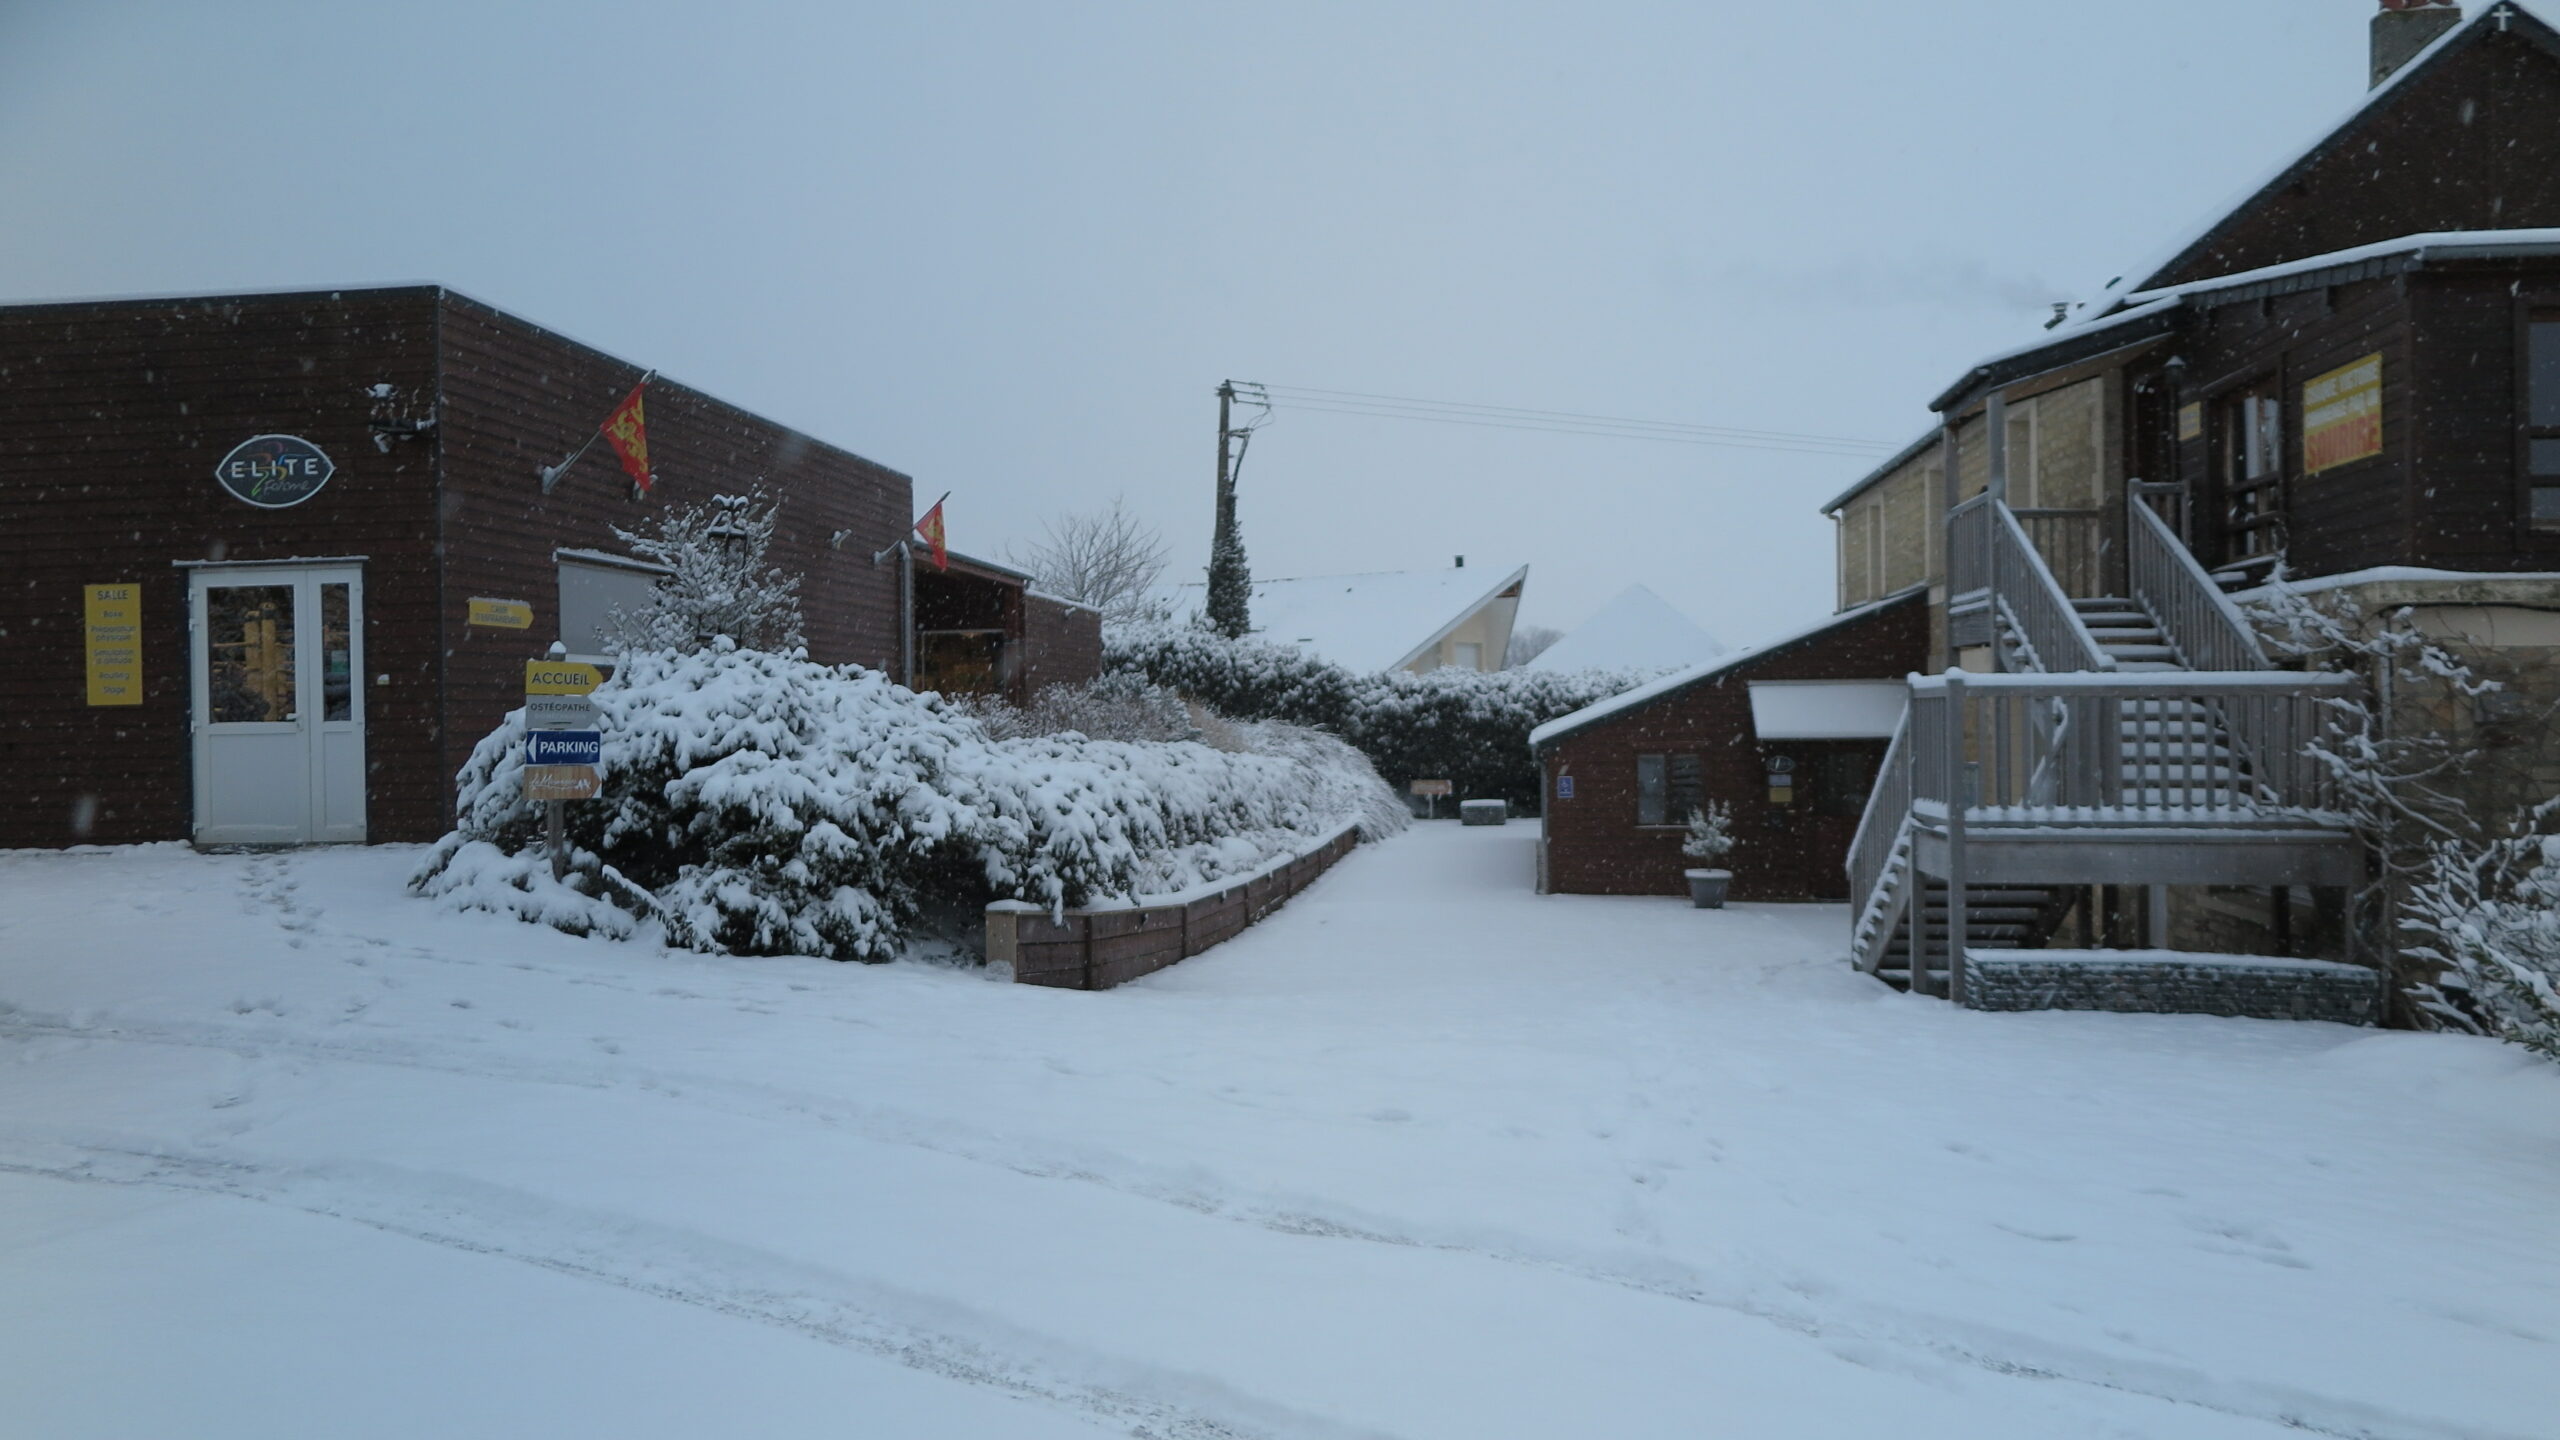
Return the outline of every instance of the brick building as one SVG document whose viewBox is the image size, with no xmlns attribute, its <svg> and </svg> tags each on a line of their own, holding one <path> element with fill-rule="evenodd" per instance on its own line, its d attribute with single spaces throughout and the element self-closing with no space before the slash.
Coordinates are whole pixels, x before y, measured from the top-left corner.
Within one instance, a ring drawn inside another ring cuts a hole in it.
<svg viewBox="0 0 2560 1440">
<path fill-rule="evenodd" d="M 0 707 L 0 846 L 181 839 L 249 843 L 431 839 L 448 827 L 453 773 L 521 694 L 522 664 L 556 639 L 592 653 L 596 623 L 655 582 L 615 536 L 660 509 L 758 485 L 781 501 L 772 559 L 800 575 L 811 656 L 905 673 L 914 642 L 898 544 L 914 516 L 909 477 L 662 377 L 646 388 L 647 436 L 657 487 L 641 497 L 600 445 L 545 494 L 540 474 L 584 441 L 641 376 L 642 369 L 435 285 L 302 293 L 0 307 Z M 1099 628 L 1088 611 L 1028 600 L 1011 606 L 1012 679 L 1028 684 L 1091 675 Z"/>
<path fill-rule="evenodd" d="M 1748 900 L 1840 899 L 1848 893 L 1843 864 L 1902 707 L 1905 677 L 1927 659 L 1928 611 L 1926 592 L 1916 589 L 1834 615 L 1795 635 L 1699 665 L 1548 723 L 1531 734 L 1544 791 L 1539 876 L 1542 893 L 1686 894 L 1681 847 L 1689 810 L 1715 801 L 1731 806 L 1739 843 L 1729 859 L 1735 899 Z"/>
</svg>

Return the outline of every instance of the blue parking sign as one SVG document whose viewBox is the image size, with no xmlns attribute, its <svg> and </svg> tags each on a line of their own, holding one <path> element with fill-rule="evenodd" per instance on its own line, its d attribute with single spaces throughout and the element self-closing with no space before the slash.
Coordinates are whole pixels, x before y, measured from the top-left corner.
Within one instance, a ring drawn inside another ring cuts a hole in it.
<svg viewBox="0 0 2560 1440">
<path fill-rule="evenodd" d="M 531 731 L 528 736 L 527 763 L 531 765 L 574 765 L 597 766 L 601 764 L 601 735 L 598 730 Z"/>
</svg>

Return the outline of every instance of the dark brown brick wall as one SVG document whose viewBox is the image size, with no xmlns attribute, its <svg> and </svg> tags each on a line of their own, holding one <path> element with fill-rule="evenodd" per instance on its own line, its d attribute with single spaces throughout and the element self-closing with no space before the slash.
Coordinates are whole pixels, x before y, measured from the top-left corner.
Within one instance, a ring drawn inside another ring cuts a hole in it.
<svg viewBox="0 0 2560 1440">
<path fill-rule="evenodd" d="M 1747 686 L 1752 680 L 1897 679 L 1925 667 L 1929 624 L 1925 594 L 1916 592 L 1857 618 L 1774 650 L 1556 740 L 1540 754 L 1547 803 L 1544 821 L 1548 889 L 1565 893 L 1686 894 L 1681 826 L 1637 826 L 1636 756 L 1654 753 L 1695 753 L 1701 757 L 1705 798 L 1731 804 L 1741 844 L 1726 863 L 1734 871 L 1733 896 L 1746 901 L 1845 897 L 1843 864 L 1858 822 L 1857 814 L 1823 815 L 1812 787 L 1825 750 L 1856 750 L 1881 759 L 1884 741 L 1760 742 L 1753 732 Z M 1766 782 L 1768 760 L 1779 754 L 1796 760 L 1798 783 L 1792 805 L 1772 805 Z M 1556 799 L 1556 777 L 1569 770 L 1577 785 L 1573 799 Z"/>
<path fill-rule="evenodd" d="M 433 393 L 436 292 L 424 288 L 305 295 L 26 306 L 0 309 L 0 715 L 0 846 L 184 839 L 192 821 L 185 573 L 172 562 L 366 556 L 365 668 L 394 677 L 386 689 L 365 684 L 375 834 L 414 833 L 446 782 L 433 745 L 395 739 L 432 735 L 436 724 L 433 543 L 435 447 L 410 441 L 381 454 L 371 441 L 369 385 L 389 383 L 412 395 Z M 145 703 L 96 709 L 86 705 L 83 587 L 124 582 L 140 585 Z M 214 464 L 238 443 L 260 433 L 294 433 L 320 446 L 337 468 L 323 491 L 292 509 L 260 511 L 215 484 Z M 73 827 L 75 812 L 95 807 L 86 833 Z"/>
<path fill-rule="evenodd" d="M 1100 616 L 1093 610 L 1033 593 L 1025 594 L 1026 647 L 1028 652 L 1023 688 L 1027 697 L 1051 685 L 1081 683 L 1100 674 L 1102 649 Z"/>
<path fill-rule="evenodd" d="M 563 458 L 595 429 L 641 375 L 641 369 L 448 291 L 443 313 L 444 378 L 441 623 L 445 666 L 445 735 L 439 764 L 447 780 L 506 711 L 521 702 L 522 663 L 558 633 L 555 548 L 628 552 L 613 528 L 639 529 L 656 511 L 759 485 L 782 500 L 771 558 L 803 578 L 801 595 L 812 659 L 897 670 L 899 578 L 894 558 L 874 567 L 870 557 L 902 536 L 911 520 L 909 478 L 661 377 L 651 382 L 644 401 L 655 491 L 637 500 L 616 456 L 601 442 L 545 497 L 537 471 Z M 471 629 L 464 622 L 473 595 L 530 601 L 536 620 L 530 631 Z M 447 827 L 441 809 L 424 828 L 429 837 Z M 850 529 L 841 549 L 828 543 L 836 531 Z"/>
<path fill-rule="evenodd" d="M 557 634 L 555 547 L 623 550 L 611 526 L 635 527 L 658 508 L 756 484 L 783 498 L 774 559 L 801 574 L 813 658 L 891 667 L 897 651 L 897 570 L 869 559 L 906 530 L 912 494 L 907 477 L 661 378 L 646 400 L 657 493 L 636 502 L 609 449 L 599 444 L 550 498 L 536 475 L 591 433 L 640 373 L 634 367 L 447 291 L 418 288 L 0 308 L 0 714 L 0 846 L 185 839 L 192 823 L 185 574 L 172 562 L 364 556 L 369 833 L 378 840 L 427 840 L 447 828 L 454 770 L 521 692 L 521 663 Z M 141 585 L 145 704 L 111 708 L 86 705 L 82 587 L 123 581 Z M 211 477 L 215 462 L 239 441 L 264 432 L 300 435 L 327 451 L 337 470 L 322 493 L 290 510 L 260 511 L 226 495 Z M 373 385 L 393 385 L 396 413 L 439 421 L 429 435 L 375 448 Z M 531 630 L 469 630 L 463 620 L 473 595 L 530 602 Z"/>
</svg>

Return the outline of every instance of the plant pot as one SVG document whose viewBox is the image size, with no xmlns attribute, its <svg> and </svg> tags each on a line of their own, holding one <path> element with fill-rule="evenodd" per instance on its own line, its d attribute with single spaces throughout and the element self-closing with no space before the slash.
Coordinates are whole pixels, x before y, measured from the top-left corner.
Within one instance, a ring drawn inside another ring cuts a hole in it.
<svg viewBox="0 0 2560 1440">
<path fill-rule="evenodd" d="M 1733 872 L 1719 869 L 1686 869 L 1684 873 L 1693 903 L 1698 908 L 1723 908 Z"/>
</svg>

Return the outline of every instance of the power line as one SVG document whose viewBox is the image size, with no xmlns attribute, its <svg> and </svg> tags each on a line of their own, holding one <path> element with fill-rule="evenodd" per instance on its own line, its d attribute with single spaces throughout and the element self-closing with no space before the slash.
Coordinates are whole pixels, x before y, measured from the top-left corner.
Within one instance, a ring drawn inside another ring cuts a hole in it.
<svg viewBox="0 0 2560 1440">
<path fill-rule="evenodd" d="M 1306 387 L 1264 385 L 1275 405 L 1306 411 L 1542 432 L 1872 458 L 1899 448 L 1893 443 L 1848 437 L 1741 428 L 1428 399 Z"/>
</svg>

